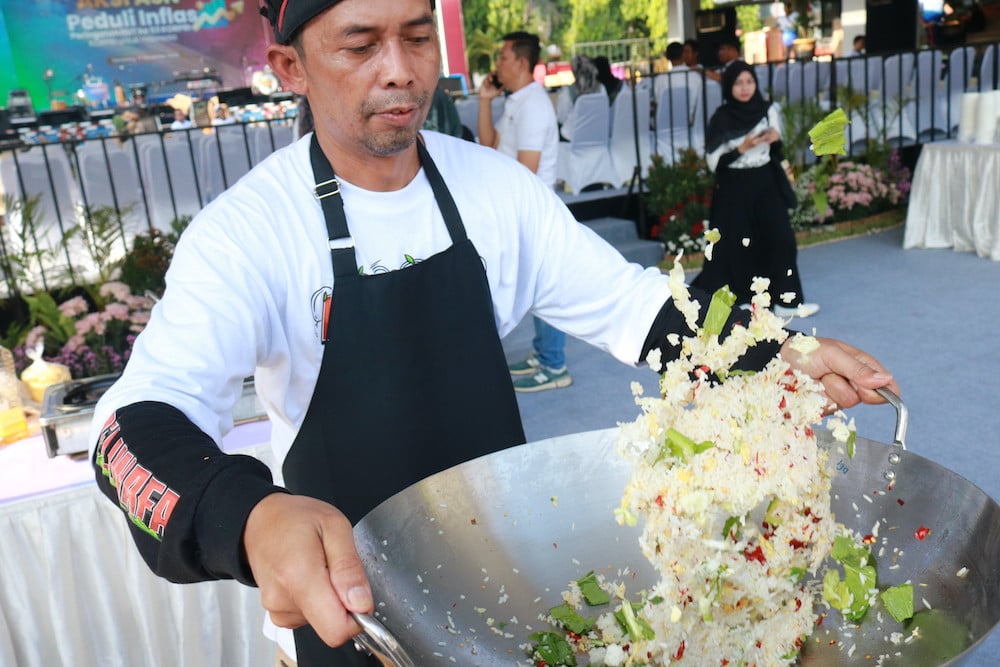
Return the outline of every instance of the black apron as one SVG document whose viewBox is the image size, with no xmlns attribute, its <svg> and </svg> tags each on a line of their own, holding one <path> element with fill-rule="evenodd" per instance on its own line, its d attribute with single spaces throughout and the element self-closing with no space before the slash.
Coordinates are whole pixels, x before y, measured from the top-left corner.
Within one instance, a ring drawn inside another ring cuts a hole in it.
<svg viewBox="0 0 1000 667">
<path fill-rule="evenodd" d="M 526 441 L 494 318 L 491 297 L 483 262 L 469 240 L 456 205 L 422 142 L 417 140 L 418 155 L 453 242 L 449 248 L 408 268 L 368 276 L 359 273 L 353 246 L 331 249 L 335 279 L 321 368 L 306 416 L 282 467 L 286 487 L 293 492 L 327 501 L 342 511 L 354 525 L 383 500 L 424 478 L 457 464 Z M 347 222 L 334 173 L 314 136 L 310 147 L 313 172 L 331 240 L 350 238 Z M 330 650 L 309 626 L 294 630 L 298 667 L 378 666 L 349 644 Z"/>
</svg>

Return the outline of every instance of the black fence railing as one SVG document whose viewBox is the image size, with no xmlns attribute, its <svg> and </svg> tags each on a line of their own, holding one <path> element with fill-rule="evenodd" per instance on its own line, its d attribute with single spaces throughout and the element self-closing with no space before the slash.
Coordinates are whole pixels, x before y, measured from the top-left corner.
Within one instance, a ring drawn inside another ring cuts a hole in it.
<svg viewBox="0 0 1000 667">
<path fill-rule="evenodd" d="M 155 228 L 168 233 L 174 221 L 194 214 L 276 149 L 293 142 L 293 119 L 281 119 L 121 136 L 69 139 L 56 142 L 13 146 L 0 153 L 0 184 L 3 190 L 3 222 L 0 235 L 0 267 L 4 271 L 0 290 L 8 295 L 60 285 L 89 282 L 100 269 L 95 254 L 109 260 L 123 255 L 135 235 Z M 100 243 L 114 247 L 95 248 Z"/>
<path fill-rule="evenodd" d="M 763 94 L 786 107 L 805 107 L 820 111 L 829 111 L 839 106 L 849 113 L 851 122 L 847 129 L 849 150 L 852 155 L 864 151 L 871 140 L 898 147 L 958 137 L 962 94 L 1000 89 L 1000 46 L 992 43 L 948 49 L 925 49 L 872 56 L 816 60 L 763 63 L 754 66 Z M 704 149 L 705 131 L 712 114 L 722 102 L 721 85 L 689 70 L 675 70 L 651 77 L 655 104 L 651 130 L 655 139 L 654 150 L 669 161 L 683 148 Z"/>
</svg>

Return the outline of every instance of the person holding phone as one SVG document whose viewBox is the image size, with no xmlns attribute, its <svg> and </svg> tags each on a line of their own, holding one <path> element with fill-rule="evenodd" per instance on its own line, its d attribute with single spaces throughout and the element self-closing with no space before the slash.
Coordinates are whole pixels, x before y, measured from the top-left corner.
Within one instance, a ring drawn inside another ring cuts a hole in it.
<svg viewBox="0 0 1000 667">
<path fill-rule="evenodd" d="M 780 106 L 765 100 L 761 94 L 753 67 L 737 60 L 722 75 L 723 103 L 712 116 L 706 135 L 707 163 L 716 176 L 709 224 L 721 233 L 721 240 L 714 246 L 711 259 L 706 258 L 701 272 L 691 284 L 710 293 L 726 284 L 735 293 L 740 304 L 749 304 L 752 295 L 751 284 L 755 276 L 770 279 L 769 291 L 774 312 L 783 317 L 807 317 L 819 311 L 818 304 L 805 302 L 797 262 L 796 239 L 790 223 L 789 210 L 796 206 L 796 198 L 784 166 L 785 162 L 782 149 Z"/>
</svg>

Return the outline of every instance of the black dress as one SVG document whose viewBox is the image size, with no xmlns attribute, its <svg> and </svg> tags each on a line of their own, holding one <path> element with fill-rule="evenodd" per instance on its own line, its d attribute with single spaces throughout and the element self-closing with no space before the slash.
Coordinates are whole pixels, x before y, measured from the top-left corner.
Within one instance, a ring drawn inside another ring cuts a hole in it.
<svg viewBox="0 0 1000 667">
<path fill-rule="evenodd" d="M 803 302 L 803 293 L 797 265 L 797 249 L 795 236 L 790 223 L 787 202 L 787 178 L 780 166 L 780 145 L 774 144 L 771 151 L 771 161 L 760 167 L 742 168 L 721 165 L 716 171 L 709 225 L 720 232 L 721 239 L 714 247 L 711 260 L 704 261 L 701 273 L 692 281 L 692 285 L 711 293 L 727 284 L 741 304 L 748 303 L 753 295 L 751 284 L 754 277 L 770 278 L 771 303 L 794 307 Z M 784 295 L 795 295 L 790 300 L 780 298 Z"/>
<path fill-rule="evenodd" d="M 706 149 L 710 164 L 714 161 L 715 179 L 709 225 L 720 232 L 721 240 L 714 246 L 711 260 L 706 259 L 701 272 L 692 282 L 693 286 L 711 293 L 727 284 L 741 304 L 749 303 L 752 296 L 751 284 L 755 277 L 768 278 L 771 304 L 793 307 L 803 303 L 802 287 L 798 272 L 796 240 L 790 224 L 789 210 L 796 205 L 796 198 L 782 166 L 784 159 L 780 140 L 772 143 L 766 153 L 759 152 L 764 144 L 759 144 L 743 155 L 737 149 L 748 137 L 780 124 L 778 109 L 762 97 L 754 68 L 743 61 L 735 61 L 724 70 L 721 82 L 724 103 L 713 113 L 706 134 Z M 745 93 L 748 76 L 756 86 L 747 100 L 736 99 L 733 88 L 738 84 Z"/>
</svg>

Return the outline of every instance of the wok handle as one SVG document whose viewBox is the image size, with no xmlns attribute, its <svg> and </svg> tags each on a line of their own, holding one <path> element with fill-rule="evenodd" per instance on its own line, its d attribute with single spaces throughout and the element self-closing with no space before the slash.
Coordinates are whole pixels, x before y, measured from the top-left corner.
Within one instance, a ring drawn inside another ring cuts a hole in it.
<svg viewBox="0 0 1000 667">
<path fill-rule="evenodd" d="M 386 667 L 416 667 L 414 662 L 389 630 L 371 614 L 361 614 L 352 612 L 352 617 L 362 628 L 362 632 L 354 637 L 355 647 L 359 650 L 365 650 L 371 654 Z"/>
<path fill-rule="evenodd" d="M 883 387 L 875 390 L 897 410 L 897 419 L 893 443 L 905 450 L 905 437 L 908 424 L 908 410 L 897 394 Z"/>
</svg>

